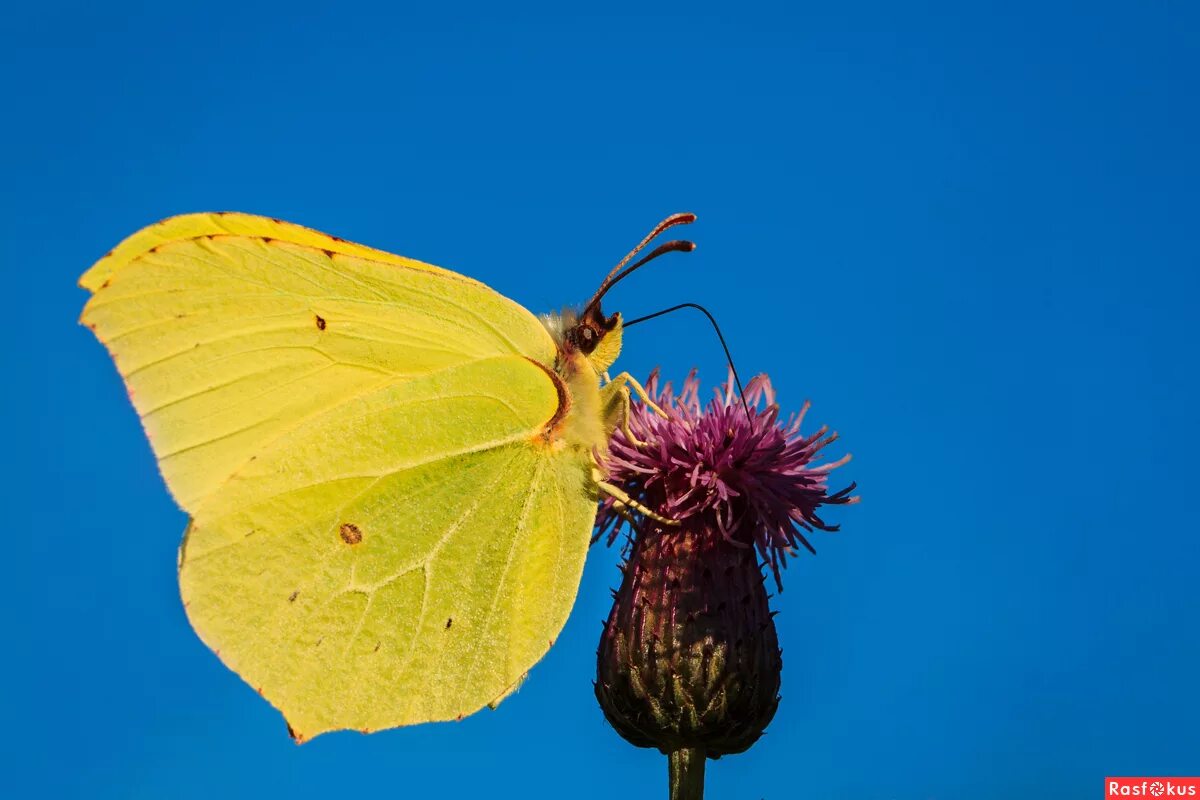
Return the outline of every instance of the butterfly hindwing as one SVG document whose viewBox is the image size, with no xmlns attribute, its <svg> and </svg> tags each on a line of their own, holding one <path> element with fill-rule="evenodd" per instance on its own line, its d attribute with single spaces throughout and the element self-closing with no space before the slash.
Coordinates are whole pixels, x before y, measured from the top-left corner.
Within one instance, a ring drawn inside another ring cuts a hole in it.
<svg viewBox="0 0 1200 800">
<path fill-rule="evenodd" d="M 555 453 L 539 444 L 541 413 L 513 416 L 547 377 L 524 359 L 500 359 L 451 370 L 364 398 L 360 415 L 331 418 L 328 425 L 312 427 L 232 479 L 220 513 L 195 519 L 184 546 L 180 577 L 183 596 L 196 631 L 234 669 L 285 713 L 297 737 L 338 728 L 374 729 L 468 715 L 500 695 L 542 657 L 564 622 L 577 588 L 595 507 L 583 465 L 567 451 Z M 348 463 L 332 457 L 358 428 L 374 431 Z M 296 470 L 306 475 L 304 486 L 289 488 Z M 487 384 L 504 388 L 474 393 Z"/>
</svg>

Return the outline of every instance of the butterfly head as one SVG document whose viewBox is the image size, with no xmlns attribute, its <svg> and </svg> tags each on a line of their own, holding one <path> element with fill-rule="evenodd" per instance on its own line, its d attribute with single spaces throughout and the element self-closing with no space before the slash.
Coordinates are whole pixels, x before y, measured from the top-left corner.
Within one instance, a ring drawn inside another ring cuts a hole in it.
<svg viewBox="0 0 1200 800">
<path fill-rule="evenodd" d="M 572 309 L 542 317 L 543 323 L 551 334 L 568 364 L 578 364 L 583 358 L 598 375 L 603 375 L 615 361 L 621 350 L 623 324 L 619 312 L 606 317 L 601 309 L 601 300 L 614 285 L 647 263 L 668 252 L 690 252 L 695 246 L 692 242 L 684 240 L 671 241 L 660 245 L 638 261 L 629 264 L 639 252 L 664 231 L 674 226 L 693 222 L 696 218 L 692 213 L 673 214 L 661 222 L 629 253 L 611 270 L 589 302 L 579 311 Z"/>
<path fill-rule="evenodd" d="M 587 363 L 597 375 L 603 374 L 614 363 L 620 352 L 622 339 L 622 319 L 619 312 L 606 317 L 597 303 L 582 310 L 564 308 L 563 312 L 543 315 L 541 320 L 558 346 L 563 360 L 570 364 Z"/>
</svg>

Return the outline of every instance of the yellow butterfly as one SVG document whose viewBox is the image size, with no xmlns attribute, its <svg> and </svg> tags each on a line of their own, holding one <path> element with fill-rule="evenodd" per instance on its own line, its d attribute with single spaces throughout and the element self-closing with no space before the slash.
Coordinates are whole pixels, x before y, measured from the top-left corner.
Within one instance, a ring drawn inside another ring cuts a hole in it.
<svg viewBox="0 0 1200 800">
<path fill-rule="evenodd" d="M 370 731 L 427 721 L 456 719 L 503 699 L 552 645 L 574 603 L 600 493 L 650 514 L 604 480 L 601 463 L 609 434 L 627 419 L 631 388 L 652 406 L 639 384 L 627 374 L 605 379 L 621 348 L 622 316 L 602 314 L 599 300 L 620 279 L 664 251 L 693 249 L 689 242 L 668 242 L 633 264 L 629 263 L 653 238 L 695 216 L 683 213 L 666 218 L 611 272 L 583 310 L 538 317 L 483 284 L 462 275 L 275 219 L 237 213 L 207 213 L 173 217 L 129 236 L 83 275 L 79 284 L 93 293 L 80 320 L 107 346 L 130 393 L 171 493 L 190 519 L 179 556 L 180 590 L 190 621 L 203 642 L 284 714 L 298 742 L 337 728 Z"/>
</svg>

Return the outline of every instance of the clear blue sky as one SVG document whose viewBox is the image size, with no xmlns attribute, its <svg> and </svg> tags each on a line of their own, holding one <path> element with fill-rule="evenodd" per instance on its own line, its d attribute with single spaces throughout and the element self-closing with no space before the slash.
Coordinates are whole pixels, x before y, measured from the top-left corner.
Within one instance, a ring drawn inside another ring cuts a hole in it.
<svg viewBox="0 0 1200 800">
<path fill-rule="evenodd" d="M 516 11 L 465 3 L 439 11 L 360 6 L 29 3 L 5 9 L 0 140 L 4 254 L 6 575 L 0 586 L 3 795 L 100 798 L 513 797 L 664 797 L 664 758 L 626 745 L 605 725 L 591 693 L 595 644 L 616 576 L 614 552 L 594 550 L 565 635 L 514 699 L 461 723 L 290 743 L 279 715 L 213 657 L 190 631 L 177 598 L 174 555 L 185 520 L 168 497 L 111 361 L 76 319 L 85 297 L 75 278 L 125 234 L 171 213 L 225 209 L 271 214 L 460 270 L 537 310 L 585 300 L 607 268 L 662 215 L 695 210 L 697 253 L 665 260 L 614 290 L 611 306 L 636 316 L 683 300 L 705 303 L 718 315 L 743 372 L 769 371 L 786 407 L 813 399 L 811 419 L 840 429 L 864 503 L 832 514 L 845 530 L 815 539 L 820 555 L 793 562 L 777 604 L 785 664 L 782 706 L 766 737 L 749 753 L 709 764 L 711 798 L 1098 798 L 1104 774 L 1198 774 L 1200 633 L 1196 308 L 1200 254 L 1200 10 L 1186 3 L 895 3 L 673 4 L 653 13 L 608 4 L 575 14 L 556 4 Z M 702 318 L 678 315 L 629 332 L 622 363 L 628 370 L 723 376 L 722 356 Z"/>
</svg>

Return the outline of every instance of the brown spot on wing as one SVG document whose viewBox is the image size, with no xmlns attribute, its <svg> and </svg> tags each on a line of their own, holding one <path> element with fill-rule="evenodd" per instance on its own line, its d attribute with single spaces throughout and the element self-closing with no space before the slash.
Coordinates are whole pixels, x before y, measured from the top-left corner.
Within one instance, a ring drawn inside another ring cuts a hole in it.
<svg viewBox="0 0 1200 800">
<path fill-rule="evenodd" d="M 361 529 L 356 525 L 352 523 L 343 523 L 339 528 L 339 535 L 344 542 L 349 545 L 355 545 L 361 542 L 363 537 Z"/>
<path fill-rule="evenodd" d="M 326 320 L 319 315 L 315 315 L 316 326 L 320 330 L 326 330 Z"/>
<path fill-rule="evenodd" d="M 452 625 L 452 618 L 448 618 L 445 625 L 445 629 L 450 629 Z"/>
<path fill-rule="evenodd" d="M 299 594 L 299 590 L 295 590 L 290 594 L 288 598 L 288 602 L 291 603 L 295 601 Z"/>
</svg>

